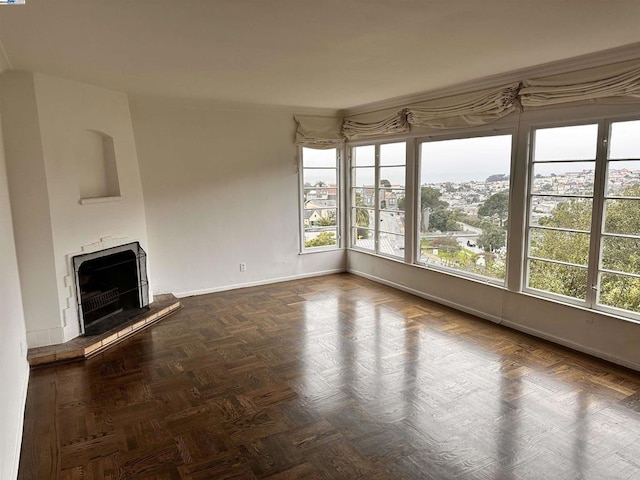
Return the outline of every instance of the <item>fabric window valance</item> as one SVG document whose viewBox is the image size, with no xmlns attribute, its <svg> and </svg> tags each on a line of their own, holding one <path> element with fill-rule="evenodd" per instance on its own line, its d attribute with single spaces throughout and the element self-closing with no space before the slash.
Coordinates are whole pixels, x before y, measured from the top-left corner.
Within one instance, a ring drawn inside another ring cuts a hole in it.
<svg viewBox="0 0 640 480">
<path fill-rule="evenodd" d="M 405 109 L 395 109 L 347 117 L 344 119 L 343 128 L 343 135 L 349 140 L 353 140 L 370 137 L 404 133 L 409 132 L 409 126 L 407 122 Z"/>
<path fill-rule="evenodd" d="M 519 81 L 507 85 L 486 90 L 418 103 L 407 107 L 408 121 L 412 126 L 436 128 L 453 128 L 482 125 L 492 122 L 501 118 L 516 110 L 517 106 L 517 94 L 519 86 Z"/>
<path fill-rule="evenodd" d="M 627 103 L 640 101 L 640 61 L 636 60 L 629 62 L 625 62 L 557 75 L 523 81 L 523 87 L 520 92 L 520 101 L 524 109 L 531 108 L 546 107 L 560 104 L 580 102 L 585 103 Z"/>
<path fill-rule="evenodd" d="M 344 140 L 342 133 L 342 119 L 337 117 L 305 116 L 295 116 L 294 119 L 297 123 L 296 138 L 295 144 L 299 146 L 323 149 L 334 148 L 343 144 Z"/>
<path fill-rule="evenodd" d="M 595 103 L 640 103 L 640 59 L 511 83 L 498 87 L 461 94 L 368 113 L 348 116 L 343 119 L 336 117 L 305 116 L 294 116 L 297 123 L 296 145 L 315 148 L 332 148 L 344 144 L 345 140 L 356 140 L 365 138 L 407 133 L 413 128 L 429 128 L 446 129 L 485 125 L 508 115 L 518 109 L 519 104 L 526 110 L 568 104 Z"/>
</svg>

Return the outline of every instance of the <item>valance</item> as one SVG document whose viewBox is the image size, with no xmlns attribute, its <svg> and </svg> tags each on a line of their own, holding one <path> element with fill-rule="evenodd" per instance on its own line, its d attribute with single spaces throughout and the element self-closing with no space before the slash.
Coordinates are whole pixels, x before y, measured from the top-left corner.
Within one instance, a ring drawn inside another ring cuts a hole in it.
<svg viewBox="0 0 640 480">
<path fill-rule="evenodd" d="M 640 60 L 625 62 L 557 75 L 523 81 L 523 87 L 520 91 L 520 101 L 524 109 L 579 102 L 584 103 L 621 103 L 640 102 Z"/>
<path fill-rule="evenodd" d="M 509 114 L 517 109 L 517 94 L 520 82 L 514 82 L 500 87 L 433 100 L 418 103 L 407 107 L 407 119 L 412 126 L 436 128 L 453 128 L 482 125 L 492 122 Z"/>
<path fill-rule="evenodd" d="M 344 120 L 342 131 L 344 136 L 349 140 L 353 140 L 376 136 L 405 133 L 409 131 L 409 126 L 407 122 L 405 109 L 399 110 L 395 109 L 391 111 L 387 110 L 383 111 L 347 117 Z"/>
<path fill-rule="evenodd" d="M 295 116 L 294 119 L 297 123 L 296 138 L 295 144 L 299 146 L 321 149 L 325 149 L 334 148 L 343 144 L 344 140 L 342 133 L 342 118 L 334 117 L 308 116 Z"/>
</svg>

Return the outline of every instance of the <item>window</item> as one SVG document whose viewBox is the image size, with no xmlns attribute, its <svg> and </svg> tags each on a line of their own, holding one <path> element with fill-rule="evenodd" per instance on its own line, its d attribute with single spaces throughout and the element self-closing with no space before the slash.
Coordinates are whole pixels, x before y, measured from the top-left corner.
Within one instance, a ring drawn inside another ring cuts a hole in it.
<svg viewBox="0 0 640 480">
<path fill-rule="evenodd" d="M 419 242 L 418 263 L 499 279 L 505 279 L 507 247 L 507 234 L 512 135 L 507 135 L 490 136 L 422 142 L 420 148 L 419 227 Z"/>
<path fill-rule="evenodd" d="M 601 122 L 590 124 L 534 129 L 532 133 L 527 230 L 526 287 L 549 294 L 561 296 L 571 302 L 625 314 L 629 312 L 640 312 L 640 120 L 619 122 Z"/>
<path fill-rule="evenodd" d="M 528 237 L 528 287 L 577 299 L 586 300 L 589 254 L 591 231 L 598 129 L 598 124 L 539 129 L 534 131 L 530 177 L 530 191 Z"/>
<path fill-rule="evenodd" d="M 609 147 L 607 155 L 602 222 L 602 236 L 600 243 L 601 258 L 599 263 L 597 283 L 597 303 L 603 306 L 640 313 L 640 120 L 611 123 Z"/>
<path fill-rule="evenodd" d="M 405 141 L 386 144 L 358 146 L 352 148 L 351 207 L 351 246 L 394 257 L 404 258 L 405 238 L 405 219 L 406 145 Z"/>
<path fill-rule="evenodd" d="M 303 147 L 302 152 L 302 189 L 302 219 L 303 233 L 302 251 L 307 251 L 329 247 L 337 248 L 339 236 L 339 207 L 338 152 L 336 148 L 323 150 Z"/>
</svg>

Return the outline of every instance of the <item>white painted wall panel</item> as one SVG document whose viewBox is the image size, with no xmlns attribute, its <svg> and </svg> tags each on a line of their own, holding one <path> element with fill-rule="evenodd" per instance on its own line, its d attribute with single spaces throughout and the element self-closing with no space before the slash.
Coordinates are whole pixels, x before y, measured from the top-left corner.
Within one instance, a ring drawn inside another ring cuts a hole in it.
<svg viewBox="0 0 640 480">
<path fill-rule="evenodd" d="M 0 479 L 15 479 L 17 474 L 22 433 L 23 417 L 29 371 L 26 359 L 26 341 L 24 320 L 16 252 L 15 248 L 3 143 L 0 133 L 0 307 L 0 384 L 2 388 L 0 392 L 0 462 Z"/>
<path fill-rule="evenodd" d="M 345 251 L 339 251 L 299 255 L 297 150 L 293 143 L 295 128 L 292 113 L 281 109 L 231 107 L 205 104 L 199 105 L 142 98 L 131 100 L 132 118 L 142 177 L 150 247 L 154 254 L 153 271 L 157 291 L 185 295 L 344 269 Z M 240 272 L 240 262 L 247 263 L 247 272 Z"/>
</svg>

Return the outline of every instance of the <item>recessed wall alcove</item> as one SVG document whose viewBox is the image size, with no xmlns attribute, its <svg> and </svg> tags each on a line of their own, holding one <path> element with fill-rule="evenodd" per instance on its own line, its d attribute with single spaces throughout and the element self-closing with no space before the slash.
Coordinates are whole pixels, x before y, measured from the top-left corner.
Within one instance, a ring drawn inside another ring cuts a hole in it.
<svg viewBox="0 0 640 480">
<path fill-rule="evenodd" d="M 79 188 L 81 203 L 93 203 L 97 200 L 109 200 L 120 199 L 120 189 L 113 137 L 103 132 L 95 130 L 85 130 L 80 133 L 78 141 L 78 157 L 77 161 Z"/>
</svg>

